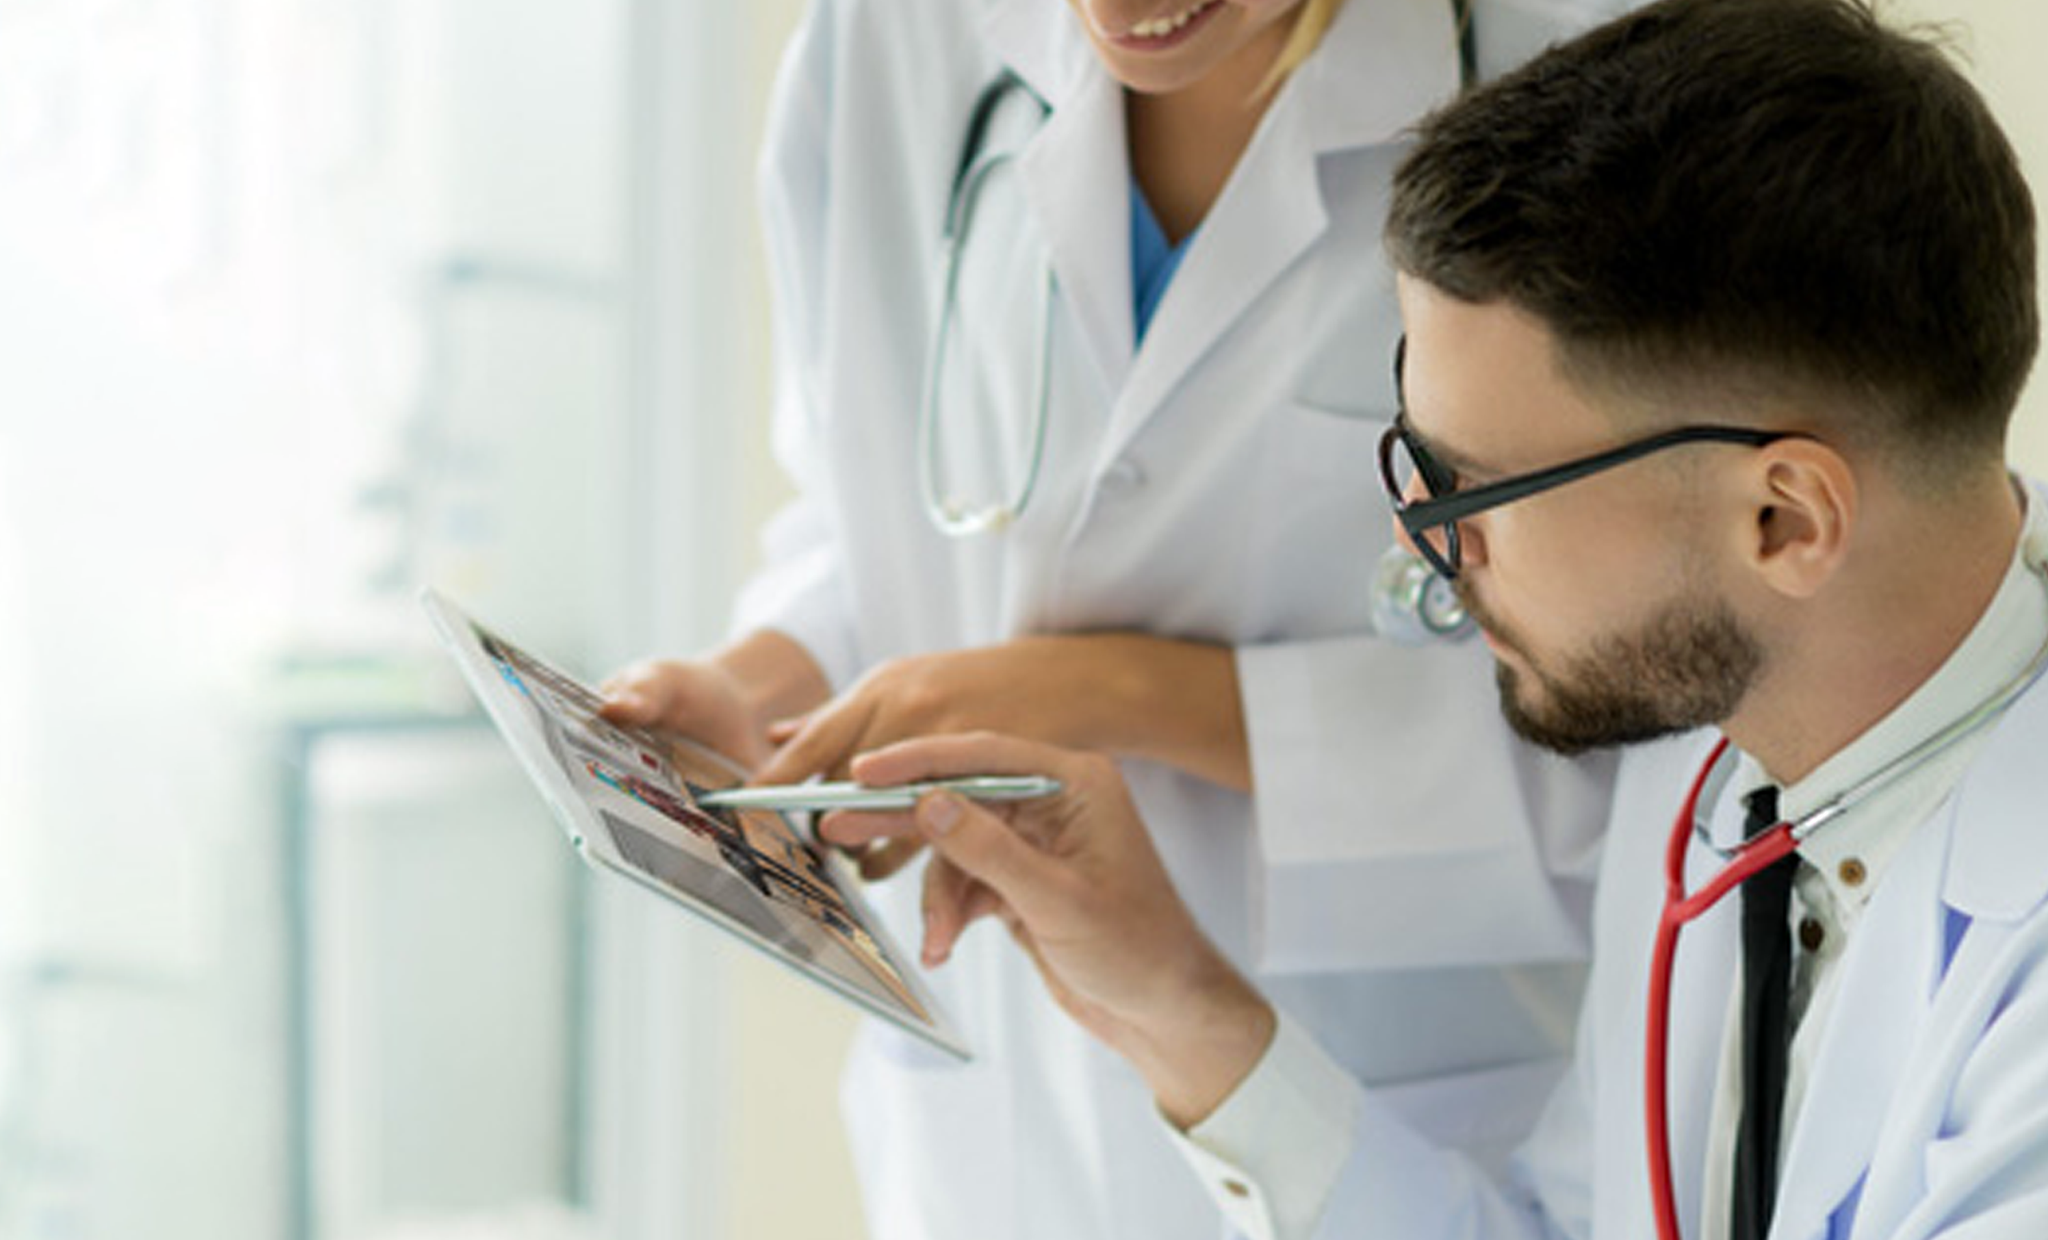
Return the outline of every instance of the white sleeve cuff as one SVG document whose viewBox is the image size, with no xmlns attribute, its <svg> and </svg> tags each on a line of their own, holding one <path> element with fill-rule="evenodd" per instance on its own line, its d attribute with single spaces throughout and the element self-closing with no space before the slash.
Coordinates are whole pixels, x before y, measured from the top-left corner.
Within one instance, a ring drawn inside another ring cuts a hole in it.
<svg viewBox="0 0 2048 1240">
<path fill-rule="evenodd" d="M 1185 1134 L 1171 1129 L 1171 1136 L 1233 1229 L 1252 1240 L 1298 1240 L 1310 1236 L 1350 1156 L 1362 1099 L 1362 1087 L 1283 1013 L 1273 1042 L 1251 1073 L 1209 1118 Z"/>
</svg>

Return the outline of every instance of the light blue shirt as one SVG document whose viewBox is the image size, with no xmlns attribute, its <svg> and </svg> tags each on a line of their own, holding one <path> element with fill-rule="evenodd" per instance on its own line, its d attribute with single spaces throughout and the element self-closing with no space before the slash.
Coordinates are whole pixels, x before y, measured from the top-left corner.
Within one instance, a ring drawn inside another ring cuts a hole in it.
<svg viewBox="0 0 2048 1240">
<path fill-rule="evenodd" d="M 1177 246 L 1169 242 L 1137 180 L 1132 177 L 1130 196 L 1130 245 L 1134 307 L 1134 340 L 1141 345 L 1154 314 L 1194 235 L 1190 233 Z"/>
</svg>

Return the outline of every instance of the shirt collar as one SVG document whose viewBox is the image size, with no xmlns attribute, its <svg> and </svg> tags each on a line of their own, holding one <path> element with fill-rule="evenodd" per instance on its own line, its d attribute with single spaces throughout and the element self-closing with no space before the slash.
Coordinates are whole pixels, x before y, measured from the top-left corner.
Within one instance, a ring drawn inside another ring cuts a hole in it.
<svg viewBox="0 0 2048 1240">
<path fill-rule="evenodd" d="M 981 25 L 984 39 L 1004 64 L 1050 107 L 1059 108 L 1092 76 L 1103 72 L 1076 14 L 1064 3 L 1050 3 L 1046 0 L 1000 0 L 983 12 Z"/>
</svg>

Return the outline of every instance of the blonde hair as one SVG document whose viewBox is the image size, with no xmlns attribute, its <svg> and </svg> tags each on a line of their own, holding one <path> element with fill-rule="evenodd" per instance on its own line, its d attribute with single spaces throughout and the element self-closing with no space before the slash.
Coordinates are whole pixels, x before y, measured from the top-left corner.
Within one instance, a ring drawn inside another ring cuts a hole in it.
<svg viewBox="0 0 2048 1240">
<path fill-rule="evenodd" d="M 1288 76 L 1312 55 L 1345 0 L 1304 0 L 1288 39 L 1260 88 L 1261 94 L 1276 90 Z"/>
</svg>

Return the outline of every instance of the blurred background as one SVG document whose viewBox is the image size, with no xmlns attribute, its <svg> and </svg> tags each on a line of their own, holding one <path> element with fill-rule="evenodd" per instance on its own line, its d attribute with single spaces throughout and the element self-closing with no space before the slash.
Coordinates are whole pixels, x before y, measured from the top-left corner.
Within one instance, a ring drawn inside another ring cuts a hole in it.
<svg viewBox="0 0 2048 1240">
<path fill-rule="evenodd" d="M 570 668 L 594 677 L 648 651 L 685 652 L 716 642 L 761 521 L 785 494 L 764 447 L 768 341 L 751 172 L 769 80 L 802 0 L 0 0 L 0 1240 L 626 1240 L 860 1235 L 834 1085 L 853 1019 L 839 1004 L 640 895 L 590 878 L 443 667 L 412 596 L 429 581 Z M 1957 23 L 1957 38 L 2040 183 L 2048 183 L 2048 13 L 2024 0 L 1915 0 L 1895 10 Z M 2014 445 L 2021 462 L 2048 471 L 2048 413 L 2037 382 Z"/>
</svg>

